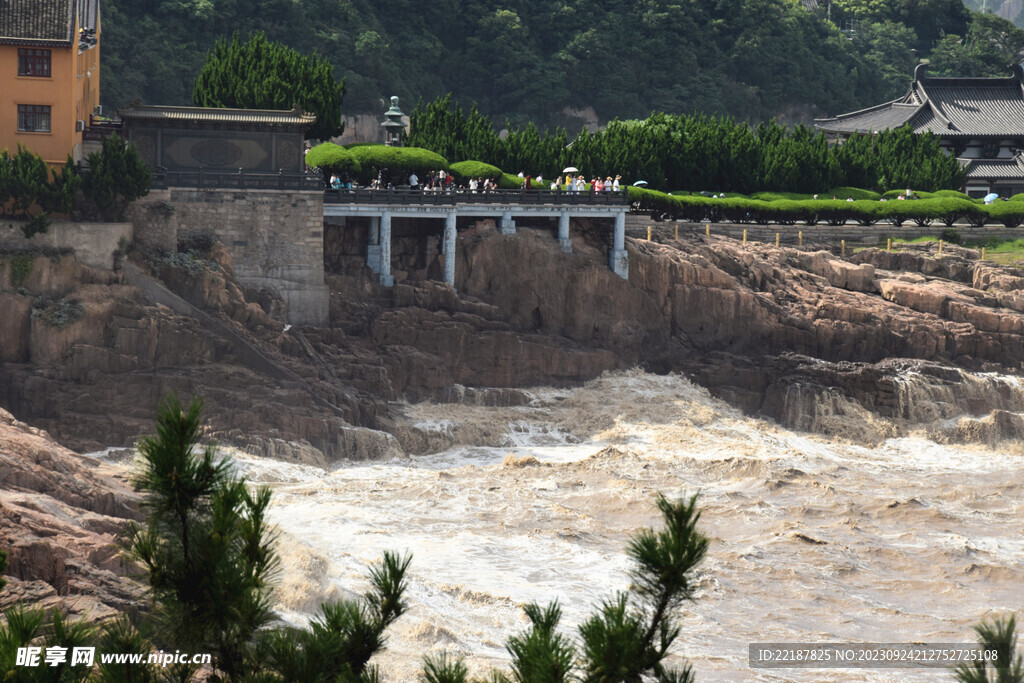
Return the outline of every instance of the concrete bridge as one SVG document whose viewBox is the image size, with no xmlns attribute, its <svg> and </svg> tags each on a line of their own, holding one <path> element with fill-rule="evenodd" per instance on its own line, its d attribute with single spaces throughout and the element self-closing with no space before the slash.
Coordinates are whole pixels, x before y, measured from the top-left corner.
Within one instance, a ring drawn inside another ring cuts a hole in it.
<svg viewBox="0 0 1024 683">
<path fill-rule="evenodd" d="M 378 276 L 381 284 L 390 286 L 394 283 L 391 271 L 391 226 L 393 218 L 439 219 L 444 221 L 443 241 L 444 281 L 454 286 L 456 222 L 459 217 L 494 218 L 501 234 L 516 234 L 516 217 L 558 218 L 558 240 L 564 253 L 571 252 L 570 219 L 574 217 L 609 218 L 613 220 L 612 243 L 609 252 L 609 267 L 621 277 L 628 278 L 628 256 L 624 246 L 625 220 L 629 207 L 628 192 L 565 192 L 558 190 L 498 190 L 473 192 L 465 190 L 441 191 L 399 189 L 381 190 L 359 189 L 328 190 L 324 196 L 324 217 L 363 217 L 369 219 L 366 263 Z"/>
</svg>

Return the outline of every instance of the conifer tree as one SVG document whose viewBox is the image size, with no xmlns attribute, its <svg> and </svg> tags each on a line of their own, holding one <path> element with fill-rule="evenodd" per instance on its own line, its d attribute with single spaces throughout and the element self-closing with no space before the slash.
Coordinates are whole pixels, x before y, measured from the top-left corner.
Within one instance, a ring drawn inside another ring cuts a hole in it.
<svg viewBox="0 0 1024 683">
<path fill-rule="evenodd" d="M 147 514 L 145 527 L 132 527 L 129 550 L 145 569 L 154 606 L 153 631 L 163 640 L 156 645 L 185 652 L 213 652 L 217 670 L 228 680 L 347 682 L 374 680 L 375 672 L 368 662 L 385 644 L 385 630 L 405 611 L 405 575 L 412 558 L 386 552 L 382 563 L 369 571 L 372 588 L 362 599 L 325 603 L 307 631 L 274 624 L 270 606 L 270 580 L 278 562 L 266 516 L 270 500 L 270 489 L 247 490 L 245 480 L 234 476 L 228 461 L 217 459 L 214 447 L 199 448 L 202 402 L 196 399 L 186 409 L 172 396 L 162 404 L 157 417 L 157 435 L 142 439 L 138 445 L 143 464 L 133 483 L 144 495 L 142 506 Z M 183 681 L 195 672 L 188 665 L 175 673 Z M 123 640 L 137 637 L 127 632 L 118 635 Z"/>
<path fill-rule="evenodd" d="M 327 140 L 343 132 L 344 126 L 341 116 L 342 101 L 345 93 L 345 79 L 339 82 L 334 79 L 332 64 L 320 55 L 302 56 L 292 48 L 268 40 L 262 32 L 255 32 L 243 43 L 235 33 L 230 40 L 220 40 L 210 52 L 193 88 L 193 101 L 197 106 L 286 110 L 296 105 L 316 115 L 318 121 L 306 132 L 306 137 Z"/>
</svg>

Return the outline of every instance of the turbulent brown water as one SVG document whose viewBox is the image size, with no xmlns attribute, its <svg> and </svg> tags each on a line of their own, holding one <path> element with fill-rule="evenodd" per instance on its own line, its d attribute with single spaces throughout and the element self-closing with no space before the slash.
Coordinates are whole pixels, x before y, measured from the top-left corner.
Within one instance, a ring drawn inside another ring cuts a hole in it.
<svg viewBox="0 0 1024 683">
<path fill-rule="evenodd" d="M 272 520 L 280 527 L 284 567 L 276 596 L 282 613 L 295 620 L 310 615 L 321 600 L 363 592 L 367 565 L 388 549 L 413 552 L 408 611 L 389 633 L 387 653 L 379 657 L 387 680 L 414 681 L 423 654 L 442 650 L 467 657 L 474 673 L 506 664 L 505 638 L 525 626 L 521 604 L 559 600 L 564 607 L 563 629 L 571 633 L 601 599 L 627 586 L 625 544 L 636 529 L 658 523 L 654 496 L 701 493 L 701 527 L 711 539 L 697 600 L 684 606 L 678 653 L 688 658 L 703 681 L 857 681 L 953 680 L 949 670 L 754 670 L 747 667 L 747 644 L 756 641 L 896 641 L 971 642 L 971 625 L 989 615 L 1024 608 L 1024 482 L 1021 444 L 1007 443 L 997 448 L 942 445 L 922 434 L 881 440 L 871 446 L 838 437 L 819 437 L 744 416 L 681 377 L 629 372 L 608 375 L 575 390 L 537 389 L 529 407 L 495 408 L 424 404 L 405 406 L 406 415 L 423 430 L 445 432 L 461 424 L 506 434 L 504 447 L 460 447 L 438 454 L 377 462 L 347 462 L 330 471 L 235 455 L 248 479 L 273 486 Z M 848 425 L 831 425 L 830 432 L 860 437 L 885 432 L 847 417 Z"/>
</svg>

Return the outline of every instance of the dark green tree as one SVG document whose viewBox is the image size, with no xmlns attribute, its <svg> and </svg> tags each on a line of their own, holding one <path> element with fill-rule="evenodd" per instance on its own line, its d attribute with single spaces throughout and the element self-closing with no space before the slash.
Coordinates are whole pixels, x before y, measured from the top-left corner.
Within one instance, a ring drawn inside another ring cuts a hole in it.
<svg viewBox="0 0 1024 683">
<path fill-rule="evenodd" d="M 200 418 L 202 401 L 194 400 L 186 411 L 173 396 L 162 405 L 157 418 L 157 434 L 138 442 L 143 465 L 133 484 L 144 495 L 142 506 L 147 513 L 146 526 L 131 528 L 130 552 L 145 568 L 155 609 L 157 632 L 167 639 L 167 645 L 185 650 L 216 653 L 219 668 L 232 678 L 246 673 L 252 666 L 247 650 L 257 630 L 270 622 L 271 613 L 267 598 L 267 581 L 276 564 L 265 519 L 271 493 L 265 488 L 250 495 L 243 482 L 232 475 L 227 461 L 218 460 L 211 445 L 196 454 L 202 425 Z"/>
<path fill-rule="evenodd" d="M 38 200 L 44 211 L 71 214 L 74 208 L 76 196 L 82 185 L 82 178 L 70 154 L 61 170 L 54 169 L 50 171 L 52 177 L 50 183 L 42 188 Z"/>
<path fill-rule="evenodd" d="M 998 15 L 973 13 L 966 36 L 955 34 L 945 34 L 940 38 L 931 54 L 931 72 L 938 76 L 996 76 L 1007 77 L 1016 68 L 1024 48 L 1024 31 Z"/>
<path fill-rule="evenodd" d="M 41 157 L 19 144 L 17 154 L 12 157 L 7 157 L 2 160 L 7 167 L 6 179 L 13 205 L 13 211 L 17 216 L 28 217 L 30 209 L 36 202 L 48 184 L 48 172 L 46 164 Z"/>
<path fill-rule="evenodd" d="M 157 434 L 138 442 L 143 464 L 135 479 L 135 487 L 144 494 L 145 526 L 131 528 L 129 551 L 144 567 L 154 605 L 152 629 L 164 649 L 215 653 L 217 670 L 228 680 L 356 682 L 373 676 L 368 660 L 384 646 L 384 632 L 404 611 L 405 574 L 411 558 L 385 552 L 382 564 L 370 570 L 372 589 L 361 601 L 348 600 L 324 605 L 308 631 L 272 625 L 269 581 L 278 561 L 265 517 L 271 494 L 265 487 L 250 493 L 244 480 L 234 476 L 227 461 L 217 459 L 214 447 L 199 448 L 201 401 L 195 399 L 186 410 L 173 396 L 163 403 L 157 415 Z M 192 672 L 187 668 L 177 673 L 186 679 Z"/>
<path fill-rule="evenodd" d="M 152 173 L 137 151 L 134 145 L 115 135 L 110 135 L 103 139 L 101 151 L 90 153 L 87 157 L 88 170 L 83 176 L 81 186 L 85 197 L 94 203 L 100 215 L 107 220 L 121 220 L 125 209 L 129 203 L 148 194 L 152 179 Z"/>
<path fill-rule="evenodd" d="M 345 79 L 339 82 L 334 79 L 334 68 L 327 59 L 319 55 L 302 56 L 297 51 L 282 44 L 270 41 L 263 32 L 255 32 L 243 43 L 235 33 L 230 40 L 220 40 L 210 52 L 195 82 L 192 99 L 197 106 L 285 110 L 297 105 L 306 111 L 316 114 L 318 120 L 307 132 L 306 137 L 326 140 L 344 131 L 341 115 L 342 100 L 345 93 Z"/>
</svg>

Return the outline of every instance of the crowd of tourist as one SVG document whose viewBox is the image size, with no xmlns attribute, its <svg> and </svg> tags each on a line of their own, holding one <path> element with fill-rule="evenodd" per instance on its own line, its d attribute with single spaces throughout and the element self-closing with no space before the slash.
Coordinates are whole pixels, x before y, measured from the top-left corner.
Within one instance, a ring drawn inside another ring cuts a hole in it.
<svg viewBox="0 0 1024 683">
<path fill-rule="evenodd" d="M 621 176 L 593 177 L 588 181 L 583 174 L 568 174 L 555 178 L 545 185 L 543 176 L 539 174 L 535 177 L 529 174 L 519 173 L 520 187 L 527 190 L 540 189 L 572 193 L 581 193 L 618 192 L 625 186 L 621 184 Z M 414 172 L 408 176 L 407 188 L 416 191 L 437 192 L 467 191 L 472 193 L 499 190 L 498 179 L 486 177 L 472 177 L 464 181 L 459 181 L 450 173 L 444 170 L 429 171 L 423 180 Z M 329 188 L 337 190 L 358 188 L 358 186 L 347 173 L 342 175 L 332 174 L 328 181 Z M 382 172 L 365 187 L 369 189 L 387 189 L 391 188 L 404 189 L 401 185 L 389 184 Z"/>
</svg>

